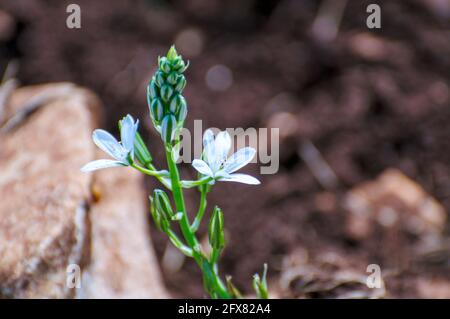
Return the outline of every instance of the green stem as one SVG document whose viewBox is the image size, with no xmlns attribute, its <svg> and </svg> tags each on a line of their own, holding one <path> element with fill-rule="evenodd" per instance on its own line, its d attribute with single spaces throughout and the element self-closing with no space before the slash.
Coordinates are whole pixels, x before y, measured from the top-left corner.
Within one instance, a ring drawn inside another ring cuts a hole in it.
<svg viewBox="0 0 450 319">
<path fill-rule="evenodd" d="M 171 190 L 171 185 L 161 176 L 161 172 L 156 170 L 156 168 L 151 164 L 149 164 L 147 165 L 148 169 L 145 168 L 133 163 L 131 166 L 141 172 L 147 175 L 155 177 L 168 189 Z"/>
<path fill-rule="evenodd" d="M 200 179 L 192 181 L 193 180 L 182 180 L 181 182 L 181 186 L 184 188 L 191 188 L 204 185 L 213 180 L 213 178 L 207 176 Z"/>
<path fill-rule="evenodd" d="M 178 248 L 183 254 L 189 257 L 193 257 L 193 250 L 182 243 L 180 239 L 178 237 L 171 229 L 167 229 L 166 232 L 166 233 L 174 246 Z"/>
<path fill-rule="evenodd" d="M 182 212 L 182 218 L 179 220 L 181 231 L 187 243 L 193 250 L 193 257 L 202 270 L 206 266 L 210 267 L 210 265 L 206 258 L 201 252 L 200 245 L 195 235 L 191 229 L 186 210 L 183 193 L 181 185 L 179 172 L 176 164 L 172 158 L 171 145 L 166 145 L 166 158 L 171 178 L 172 192 L 174 199 L 177 212 Z M 207 271 L 213 274 L 212 280 L 217 294 L 222 298 L 231 298 L 225 286 L 218 275 L 214 272 L 211 272 L 209 268 Z"/>
<path fill-rule="evenodd" d="M 201 191 L 200 203 L 198 211 L 196 216 L 191 226 L 191 230 L 194 234 L 197 231 L 200 225 L 206 209 L 207 202 L 206 197 L 206 193 L 207 193 L 203 188 Z"/>
</svg>

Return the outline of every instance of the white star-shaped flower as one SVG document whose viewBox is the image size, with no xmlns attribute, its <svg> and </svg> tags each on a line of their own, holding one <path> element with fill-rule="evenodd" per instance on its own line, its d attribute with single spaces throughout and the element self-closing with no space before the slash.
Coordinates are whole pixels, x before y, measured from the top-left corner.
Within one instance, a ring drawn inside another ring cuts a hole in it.
<svg viewBox="0 0 450 319">
<path fill-rule="evenodd" d="M 134 157 L 134 141 L 136 134 L 139 120 L 134 121 L 132 115 L 126 115 L 121 122 L 121 128 L 120 132 L 121 138 L 121 142 L 117 142 L 116 138 L 106 131 L 101 129 L 98 129 L 93 132 L 92 137 L 95 144 L 102 150 L 114 158 L 114 160 L 108 159 L 102 159 L 93 161 L 88 163 L 81 168 L 81 171 L 86 172 L 94 171 L 100 169 L 113 167 L 128 166 L 133 163 Z"/>
<path fill-rule="evenodd" d="M 255 185 L 260 184 L 259 180 L 247 174 L 233 173 L 235 172 L 249 163 L 253 158 L 256 153 L 255 149 L 250 147 L 246 147 L 239 150 L 233 154 L 228 158 L 227 157 L 231 147 L 231 138 L 227 131 L 223 131 L 218 133 L 215 139 L 212 130 L 208 130 L 204 133 L 203 140 L 203 145 L 204 147 L 202 159 L 194 159 L 192 165 L 198 172 L 213 179 L 213 180 L 222 181 L 238 182 L 242 183 Z"/>
</svg>

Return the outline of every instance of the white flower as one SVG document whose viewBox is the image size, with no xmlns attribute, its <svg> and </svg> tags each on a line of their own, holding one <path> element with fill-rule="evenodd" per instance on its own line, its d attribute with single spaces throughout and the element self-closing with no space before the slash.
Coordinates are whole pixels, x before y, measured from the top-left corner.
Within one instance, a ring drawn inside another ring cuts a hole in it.
<svg viewBox="0 0 450 319">
<path fill-rule="evenodd" d="M 228 153 L 231 147 L 231 138 L 227 131 L 219 132 L 215 139 L 212 130 L 208 130 L 204 133 L 203 140 L 204 149 L 202 159 L 194 159 L 192 164 L 195 169 L 203 175 L 208 176 L 217 181 L 229 181 L 255 185 L 260 184 L 259 180 L 249 175 L 245 174 L 233 173 L 248 164 L 252 159 L 256 153 L 256 150 L 250 147 L 246 147 L 239 150 L 227 159 Z"/>
<path fill-rule="evenodd" d="M 81 168 L 81 171 L 88 172 L 100 169 L 113 167 L 128 166 L 133 163 L 134 155 L 134 141 L 138 125 L 138 119 L 135 123 L 131 115 L 127 115 L 121 122 L 121 127 L 120 132 L 121 138 L 121 142 L 118 142 L 111 134 L 104 130 L 98 129 L 93 132 L 92 137 L 95 144 L 101 149 L 116 160 L 104 159 L 96 160 L 88 163 Z"/>
</svg>

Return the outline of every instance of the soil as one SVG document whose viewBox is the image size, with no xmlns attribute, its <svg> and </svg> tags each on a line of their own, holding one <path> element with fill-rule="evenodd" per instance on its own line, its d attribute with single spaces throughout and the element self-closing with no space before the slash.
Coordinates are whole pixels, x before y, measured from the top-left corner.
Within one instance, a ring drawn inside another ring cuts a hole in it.
<svg viewBox="0 0 450 319">
<path fill-rule="evenodd" d="M 313 26 L 326 1 L 199 1 L 96 1 L 78 0 L 82 14 L 82 29 L 66 29 L 65 1 L 0 1 L 0 10 L 9 18 L 0 23 L 0 65 L 2 70 L 12 58 L 19 62 L 18 78 L 23 85 L 56 81 L 72 81 L 94 90 L 104 102 L 104 127 L 113 131 L 120 116 L 130 113 L 141 119 L 143 133 L 151 149 L 159 149 L 159 140 L 147 120 L 145 86 L 154 69 L 157 55 L 162 55 L 184 30 L 193 30 L 202 45 L 200 49 L 188 55 L 191 65 L 187 72 L 188 84 L 185 93 L 189 106 L 189 120 L 204 119 L 203 127 L 265 127 L 276 122 L 276 115 L 284 111 L 295 124 L 295 130 L 289 131 L 285 121 L 281 126 L 280 169 L 276 175 L 263 175 L 261 187 L 221 183 L 210 196 L 209 205 L 218 204 L 224 210 L 228 245 L 221 261 L 222 273 L 231 275 L 235 284 L 246 293 L 251 293 L 251 277 L 256 272 L 261 272 L 263 263 L 268 262 L 270 283 L 276 287 L 284 259 L 302 248 L 315 256 L 332 251 L 356 263 L 363 273 L 368 263 L 376 263 L 396 274 L 386 281 L 390 297 L 422 297 L 419 282 L 427 278 L 440 285 L 450 282 L 450 253 L 444 247 L 438 263 L 418 263 L 416 254 L 416 239 L 398 230 L 395 249 L 391 249 L 391 237 L 380 234 L 356 241 L 344 226 L 348 213 L 341 203 L 347 191 L 365 181 L 374 179 L 387 168 L 397 168 L 419 184 L 449 211 L 450 207 L 450 23 L 450 4 L 444 0 L 378 1 L 382 9 L 382 29 L 366 28 L 366 6 L 374 1 L 346 1 L 337 36 Z M 165 276 L 166 283 L 175 297 L 203 297 L 199 271 L 193 262 L 187 261 L 179 272 Z M 337 177 L 334 183 L 318 183 L 298 149 L 306 141 L 311 141 Z M 213 65 L 227 66 L 232 72 L 232 86 L 221 92 L 211 90 L 205 82 L 205 74 Z M 167 240 L 151 226 L 153 239 L 158 256 L 162 258 Z M 189 192 L 188 205 L 192 212 L 197 194 Z M 439 240 L 444 243 L 450 240 L 447 224 Z M 407 256 L 408 266 L 398 266 L 398 254 Z M 150 179 L 146 186 L 150 192 L 155 185 Z M 246 171 L 257 174 L 257 164 Z M 181 170 L 188 177 L 191 171 L 187 166 Z M 156 152 L 155 159 L 162 161 L 162 154 Z M 334 3 L 334 17 L 339 9 Z"/>
</svg>

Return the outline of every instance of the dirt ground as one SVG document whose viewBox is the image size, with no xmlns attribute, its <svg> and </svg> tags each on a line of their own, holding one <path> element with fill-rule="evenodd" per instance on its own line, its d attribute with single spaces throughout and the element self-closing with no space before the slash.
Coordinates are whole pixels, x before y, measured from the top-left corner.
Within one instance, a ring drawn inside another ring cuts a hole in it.
<svg viewBox="0 0 450 319">
<path fill-rule="evenodd" d="M 435 296 L 426 291 L 450 293 L 450 251 L 448 222 L 434 236 L 435 245 L 431 257 L 425 257 L 420 249 L 427 232 L 412 233 L 401 225 L 389 231 L 372 222 L 370 234 L 357 237 L 348 228 L 349 211 L 344 202 L 348 191 L 366 181 L 373 180 L 388 168 L 396 168 L 416 182 L 449 212 L 450 204 L 450 3 L 444 0 L 376 1 L 382 7 L 382 29 L 371 30 L 366 27 L 366 6 L 375 1 L 273 1 L 162 1 L 76 1 L 82 9 L 82 29 L 70 30 L 65 27 L 67 1 L 16 1 L 0 0 L 0 65 L 2 70 L 13 58 L 19 62 L 18 78 L 23 85 L 56 81 L 72 81 L 94 90 L 104 102 L 104 127 L 115 131 L 118 118 L 129 112 L 141 119 L 143 133 L 151 149 L 159 149 L 159 141 L 147 118 L 145 86 L 155 67 L 155 59 L 175 41 L 180 52 L 190 60 L 191 66 L 187 72 L 188 85 L 185 91 L 189 107 L 188 123 L 195 119 L 204 119 L 204 127 L 280 127 L 280 171 L 275 175 L 261 175 L 262 186 L 256 187 L 223 183 L 214 189 L 208 203 L 221 205 L 225 214 L 228 245 L 221 262 L 222 273 L 231 275 L 236 285 L 247 293 L 251 292 L 251 275 L 261 271 L 263 262 L 269 263 L 269 278 L 273 287 L 278 287 L 288 256 L 307 254 L 311 263 L 330 253 L 364 274 L 368 264 L 377 263 L 388 275 L 385 279 L 388 297 L 414 297 Z M 180 271 L 164 276 L 168 286 L 175 297 L 203 297 L 199 270 L 188 260 Z M 214 91 L 205 81 L 205 75 L 214 65 L 225 65 L 232 73 L 232 85 L 222 91 Z M 315 176 L 303 152 L 308 145 L 314 145 L 333 174 L 322 179 Z M 151 226 L 156 250 L 161 259 L 166 247 L 166 239 Z M 197 193 L 190 192 L 187 205 L 194 211 Z M 280 296 L 296 297 L 295 292 L 283 291 Z M 330 297 L 325 293 L 315 293 L 308 297 Z M 193 171 L 186 166 L 181 173 L 187 176 Z M 147 184 L 149 192 L 155 185 L 150 179 Z M 247 171 L 257 174 L 257 164 Z M 162 154 L 156 153 L 156 159 L 162 160 Z"/>
</svg>

